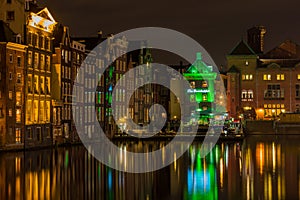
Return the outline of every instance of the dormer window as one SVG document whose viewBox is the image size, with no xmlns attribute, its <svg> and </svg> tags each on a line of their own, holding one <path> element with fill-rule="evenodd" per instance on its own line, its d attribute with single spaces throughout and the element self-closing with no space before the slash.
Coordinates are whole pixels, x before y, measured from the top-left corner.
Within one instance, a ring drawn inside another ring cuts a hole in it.
<svg viewBox="0 0 300 200">
<path fill-rule="evenodd" d="M 21 44 L 21 35 L 19 33 L 16 37 L 16 43 Z"/>
</svg>

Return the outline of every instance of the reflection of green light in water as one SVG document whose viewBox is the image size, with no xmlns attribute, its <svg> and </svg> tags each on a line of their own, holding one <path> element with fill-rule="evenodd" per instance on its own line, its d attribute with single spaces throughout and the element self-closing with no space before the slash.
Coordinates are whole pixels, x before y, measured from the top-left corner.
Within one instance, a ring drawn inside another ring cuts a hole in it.
<svg viewBox="0 0 300 200">
<path fill-rule="evenodd" d="M 64 162 L 66 168 L 67 166 L 68 168 L 69 160 L 69 155 L 68 150 L 66 150 L 65 157 L 65 164 Z"/>
<path fill-rule="evenodd" d="M 188 171 L 187 182 L 187 188 L 185 188 L 184 193 L 184 199 L 190 199 L 194 200 L 203 199 L 207 199 L 211 200 L 218 199 L 217 177 L 215 168 L 216 168 L 214 159 L 217 155 L 217 152 L 214 148 L 213 151 L 210 153 L 208 161 L 204 159 L 201 159 L 200 155 L 200 151 L 197 151 L 196 160 L 196 165 L 195 170 L 190 169 L 189 167 Z"/>
<path fill-rule="evenodd" d="M 109 69 L 109 77 L 112 78 L 113 74 L 114 67 L 112 65 Z"/>
<path fill-rule="evenodd" d="M 101 176 L 101 172 L 100 163 L 98 166 L 98 177 L 100 180 Z"/>
</svg>

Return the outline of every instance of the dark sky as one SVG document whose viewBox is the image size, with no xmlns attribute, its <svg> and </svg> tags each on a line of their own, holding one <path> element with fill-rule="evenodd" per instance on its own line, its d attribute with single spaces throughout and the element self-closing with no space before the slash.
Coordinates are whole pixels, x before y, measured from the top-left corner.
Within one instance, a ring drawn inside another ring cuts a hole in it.
<svg viewBox="0 0 300 200">
<path fill-rule="evenodd" d="M 157 0 L 148 1 L 142 0 L 46 0 L 37 2 L 41 5 L 47 6 L 56 20 L 70 27 L 72 36 L 91 36 L 96 34 L 98 30 L 102 30 L 104 34 L 111 33 L 118 33 L 130 29 L 138 27 L 151 26 L 170 28 L 181 32 L 188 35 L 196 40 L 207 50 L 218 65 L 225 64 L 225 56 L 236 44 L 242 37 L 246 38 L 246 30 L 255 25 L 263 25 L 267 27 L 267 32 L 265 42 L 265 50 L 269 50 L 288 38 L 300 44 L 300 0 L 254 0 L 250 1 L 240 0 L 183 0 L 179 1 Z"/>
</svg>

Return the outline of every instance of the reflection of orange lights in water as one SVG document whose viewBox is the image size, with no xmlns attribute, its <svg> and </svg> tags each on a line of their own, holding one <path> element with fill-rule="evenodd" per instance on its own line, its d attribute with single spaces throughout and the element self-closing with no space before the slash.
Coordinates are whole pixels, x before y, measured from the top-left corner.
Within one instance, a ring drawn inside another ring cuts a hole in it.
<svg viewBox="0 0 300 200">
<path fill-rule="evenodd" d="M 274 174 L 276 170 L 276 155 L 275 144 L 273 141 L 272 146 L 272 157 L 273 169 Z"/>
<path fill-rule="evenodd" d="M 224 176 L 224 169 L 223 158 L 221 158 L 220 161 L 220 187 L 223 188 Z"/>
<path fill-rule="evenodd" d="M 256 162 L 259 168 L 259 172 L 262 176 L 263 173 L 264 161 L 264 151 L 265 153 L 264 145 L 262 143 L 258 143 L 256 147 Z"/>
<path fill-rule="evenodd" d="M 42 170 L 39 172 L 30 172 L 25 174 L 25 185 L 26 199 L 50 199 L 50 171 L 48 170 Z"/>
</svg>

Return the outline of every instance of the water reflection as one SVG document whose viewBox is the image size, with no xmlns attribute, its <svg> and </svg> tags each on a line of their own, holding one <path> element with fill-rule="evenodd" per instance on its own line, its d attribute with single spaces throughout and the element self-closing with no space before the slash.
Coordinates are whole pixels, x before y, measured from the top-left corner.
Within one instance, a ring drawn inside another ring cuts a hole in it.
<svg viewBox="0 0 300 200">
<path fill-rule="evenodd" d="M 55 150 L 43 150 L 26 152 L 0 153 L 0 199 L 296 199 L 300 198 L 300 158 L 299 137 L 268 137 L 249 137 L 241 143 L 219 143 L 205 159 L 200 158 L 200 151 L 201 143 L 194 143 L 182 157 L 171 165 L 153 173 L 135 174 L 121 172 L 113 170 L 99 163 L 81 146 L 77 146 L 66 148 L 59 148 Z M 160 142 L 144 143 L 138 142 L 118 143 L 123 150 L 129 150 L 142 148 L 147 149 L 155 149 L 165 144 Z M 128 161 L 125 154 L 121 158 L 120 163 L 125 165 Z"/>
</svg>

